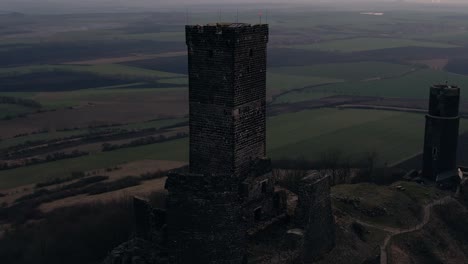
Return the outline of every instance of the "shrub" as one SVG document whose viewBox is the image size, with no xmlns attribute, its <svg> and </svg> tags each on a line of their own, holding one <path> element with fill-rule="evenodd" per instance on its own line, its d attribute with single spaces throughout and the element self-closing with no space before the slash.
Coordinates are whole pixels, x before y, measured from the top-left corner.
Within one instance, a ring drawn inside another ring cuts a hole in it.
<svg viewBox="0 0 468 264">
<path fill-rule="evenodd" d="M 46 187 L 49 186 L 63 183 L 81 178 L 85 177 L 86 176 L 84 172 L 72 172 L 71 176 L 69 177 L 60 178 L 56 178 L 43 182 L 37 183 L 35 187 L 38 188 Z"/>
<path fill-rule="evenodd" d="M 53 192 L 47 189 L 40 189 L 30 194 L 25 195 L 15 200 L 15 202 L 20 202 L 37 198 L 47 195 L 52 193 Z"/>
<path fill-rule="evenodd" d="M 130 176 L 114 181 L 110 182 L 96 184 L 88 187 L 84 191 L 90 195 L 94 195 L 109 192 L 126 188 L 139 185 L 141 181 L 139 178 Z"/>
<path fill-rule="evenodd" d="M 307 171 L 303 170 L 286 170 L 288 171 L 284 171 L 281 175 L 277 177 L 277 183 L 278 185 L 287 189 L 295 193 L 298 193 L 300 189 L 301 185 L 301 181 L 306 175 Z"/>
<path fill-rule="evenodd" d="M 17 226 L 4 234 L 0 240 L 0 258 L 3 264 L 15 264 L 38 263 L 58 264 L 65 263 L 69 264 L 100 263 L 111 250 L 129 238 L 132 231 L 132 213 L 131 206 L 128 201 L 123 200 L 104 204 L 84 205 L 58 209 L 44 216 L 43 220 L 28 224 Z"/>
<path fill-rule="evenodd" d="M 103 181 L 109 179 L 109 177 L 107 176 L 91 176 L 93 177 L 89 177 L 81 179 L 76 182 L 69 184 L 60 188 L 60 190 L 75 189 L 84 187 L 91 184 Z"/>
</svg>

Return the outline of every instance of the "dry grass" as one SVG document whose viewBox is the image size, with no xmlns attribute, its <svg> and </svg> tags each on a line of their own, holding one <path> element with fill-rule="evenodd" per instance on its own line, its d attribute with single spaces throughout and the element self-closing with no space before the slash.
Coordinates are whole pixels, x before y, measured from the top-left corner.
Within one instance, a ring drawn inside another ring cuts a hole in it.
<svg viewBox="0 0 468 264">
<path fill-rule="evenodd" d="M 103 143 L 107 143 L 119 145 L 124 144 L 131 142 L 135 140 L 142 139 L 149 136 L 145 136 L 143 137 L 136 137 L 118 140 L 110 140 L 112 141 L 104 140 L 101 142 L 88 144 L 84 144 L 68 148 L 62 149 L 60 151 L 68 153 L 74 150 L 78 150 L 93 153 L 101 152 Z M 163 136 L 168 137 L 175 136 L 179 133 L 188 133 L 188 127 L 181 127 L 179 128 L 175 128 L 163 133 L 157 133 L 150 136 Z M 44 157 L 49 153 L 41 155 L 36 157 Z M 159 163 L 154 165 L 159 166 Z M 138 169 L 137 167 L 133 169 Z M 103 173 L 99 175 L 104 175 Z M 161 169 L 164 170 L 166 169 Z"/>
<path fill-rule="evenodd" d="M 98 201 L 106 202 L 127 196 L 138 195 L 145 195 L 154 192 L 164 191 L 165 178 L 161 178 L 143 182 L 143 184 L 111 192 L 92 196 L 82 195 L 77 196 L 55 201 L 41 206 L 46 211 L 54 210 L 54 208 L 85 203 L 100 202 Z M 121 165 L 118 170 L 108 171 L 105 168 L 88 172 L 93 175 L 103 175 L 111 177 L 107 181 L 114 181 L 130 175 L 140 175 L 144 173 L 148 173 L 160 171 L 166 171 L 184 166 L 188 163 L 183 162 L 163 160 L 142 160 Z M 33 193 L 35 185 L 31 184 L 9 189 L 0 190 L 1 193 L 6 194 L 6 196 L 0 198 L 0 204 L 4 203 L 10 206 L 17 199 L 23 196 Z M 65 184 L 69 184 L 78 181 L 76 180 L 61 184 L 45 187 L 48 189 L 53 189 Z"/>
<path fill-rule="evenodd" d="M 6 196 L 0 197 L 0 204 L 9 205 L 10 205 L 17 199 L 25 195 L 32 194 L 34 191 L 35 184 L 29 184 L 31 185 L 26 185 L 14 188 L 0 190 L 0 193 L 4 194 Z"/>
<path fill-rule="evenodd" d="M 406 251 L 402 249 L 397 245 L 392 245 L 390 248 L 390 254 L 392 255 L 393 261 L 394 259 L 397 263 L 404 264 L 412 264 L 411 259 Z"/>
<path fill-rule="evenodd" d="M 467 222 L 466 218 L 467 214 L 466 207 L 457 202 L 453 201 L 442 206 L 435 206 L 430 222 L 419 231 L 403 234 L 394 238 L 390 245 L 389 259 L 388 263 L 399 264 L 413 263 L 418 264 L 462 263 L 468 263 L 468 246 L 467 231 L 466 226 Z"/>
<path fill-rule="evenodd" d="M 130 92 L 110 94 L 103 96 L 78 99 L 78 104 L 81 106 L 73 109 L 60 109 L 54 112 L 47 112 L 35 114 L 22 118 L 5 121 L 0 121 L 0 138 L 10 138 L 18 134 L 27 133 L 44 129 L 51 131 L 58 129 L 74 127 L 84 127 L 117 123 L 135 123 L 149 120 L 165 118 L 177 118 L 185 116 L 188 112 L 188 97 L 187 90 L 183 89 L 169 89 L 167 90 L 153 89 L 154 91 L 132 93 Z M 46 99 L 55 101 L 66 100 L 69 93 L 57 92 L 59 93 L 40 93 L 36 97 L 42 100 Z"/>
<path fill-rule="evenodd" d="M 111 171 L 106 171 L 106 169 L 102 169 L 94 171 L 90 171 L 91 174 L 110 176 L 109 181 L 115 180 L 131 175 L 140 175 L 146 173 L 161 171 L 166 171 L 181 167 L 187 165 L 187 163 L 178 161 L 160 160 L 142 160 L 125 164 L 119 167 L 119 169 Z"/>
<path fill-rule="evenodd" d="M 164 185 L 165 185 L 166 177 L 143 182 L 141 185 L 140 185 L 127 188 L 116 191 L 94 195 L 80 195 L 59 200 L 48 203 L 42 204 L 39 208 L 42 212 L 47 213 L 59 208 L 68 207 L 77 205 L 92 204 L 97 202 L 108 203 L 106 202 L 116 201 L 126 197 L 136 196 L 140 196 L 145 197 L 152 193 L 157 192 L 165 192 Z"/>
</svg>

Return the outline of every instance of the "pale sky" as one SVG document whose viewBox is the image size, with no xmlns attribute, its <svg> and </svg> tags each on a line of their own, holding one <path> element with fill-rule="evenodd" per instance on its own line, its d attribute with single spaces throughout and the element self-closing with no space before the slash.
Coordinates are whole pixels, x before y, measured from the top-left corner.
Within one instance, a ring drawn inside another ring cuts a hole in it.
<svg viewBox="0 0 468 264">
<path fill-rule="evenodd" d="M 341 3 L 335 6 L 345 9 L 348 7 L 355 7 L 357 4 L 346 5 L 346 3 L 354 3 L 359 2 L 364 8 L 367 4 L 394 3 L 398 0 L 234 0 L 141 0 L 0 0 L 0 13 L 7 12 L 42 13 L 58 13 L 93 12 L 136 11 L 157 11 L 162 8 L 180 8 L 193 7 L 202 4 L 205 9 L 211 7 L 215 9 L 223 6 L 240 7 L 250 4 L 258 4 L 273 3 L 284 6 L 307 3 L 313 5 L 323 5 Z M 468 4 L 468 0 L 441 0 L 442 3 L 457 3 Z M 431 3 L 433 0 L 403 0 L 407 2 Z"/>
</svg>

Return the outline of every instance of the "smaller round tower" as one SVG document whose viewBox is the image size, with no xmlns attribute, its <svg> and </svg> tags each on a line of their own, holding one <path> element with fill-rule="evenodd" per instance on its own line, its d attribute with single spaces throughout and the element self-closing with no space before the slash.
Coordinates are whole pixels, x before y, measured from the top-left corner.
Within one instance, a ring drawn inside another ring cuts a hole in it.
<svg viewBox="0 0 468 264">
<path fill-rule="evenodd" d="M 459 123 L 460 119 L 459 114 L 460 89 L 456 86 L 442 85 L 435 85 L 430 88 L 429 107 L 429 111 L 426 117 L 426 123 L 424 144 L 423 165 L 423 176 L 430 179 L 438 181 L 443 181 L 457 175 L 457 152 Z"/>
</svg>

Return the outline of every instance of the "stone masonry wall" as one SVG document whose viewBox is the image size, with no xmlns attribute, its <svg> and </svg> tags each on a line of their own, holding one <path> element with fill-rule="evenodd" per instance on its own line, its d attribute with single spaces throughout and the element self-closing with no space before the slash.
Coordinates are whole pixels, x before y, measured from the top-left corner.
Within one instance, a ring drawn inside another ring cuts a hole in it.
<svg viewBox="0 0 468 264">
<path fill-rule="evenodd" d="M 330 182 L 328 176 L 316 175 L 318 176 L 307 176 L 303 179 L 301 188 L 298 195 L 298 213 L 297 211 L 298 222 L 305 229 L 303 251 L 303 263 L 311 263 L 320 258 L 334 247 L 335 243 L 335 228 L 334 217 L 332 212 L 330 192 Z"/>
<path fill-rule="evenodd" d="M 167 229 L 170 263 L 179 264 L 187 263 L 220 264 L 241 264 L 246 262 L 246 231 L 242 217 L 241 204 L 238 193 L 238 180 L 226 175 L 213 176 L 209 175 L 185 174 L 174 174 L 169 176 L 166 184 L 169 194 L 167 201 L 168 214 L 167 219 L 168 225 Z"/>
<path fill-rule="evenodd" d="M 189 90 L 190 112 L 190 169 L 192 173 L 209 174 L 216 174 L 233 173 L 238 176 L 245 177 L 249 170 L 249 165 L 251 161 L 265 156 L 265 131 L 266 69 L 266 47 L 268 40 L 268 25 L 230 24 L 215 24 L 203 26 L 186 26 L 186 38 L 189 56 Z"/>
</svg>

